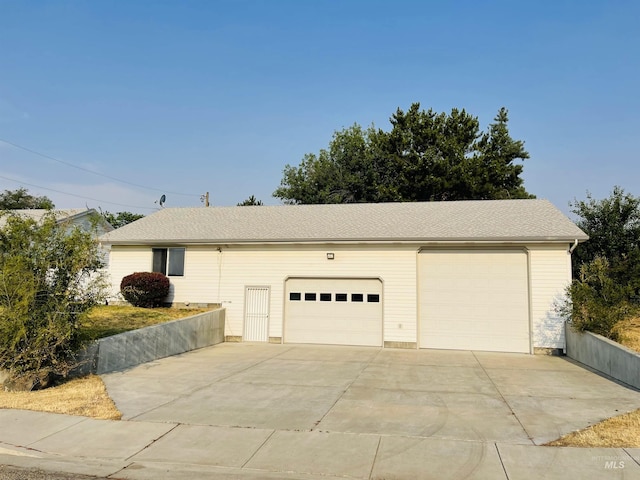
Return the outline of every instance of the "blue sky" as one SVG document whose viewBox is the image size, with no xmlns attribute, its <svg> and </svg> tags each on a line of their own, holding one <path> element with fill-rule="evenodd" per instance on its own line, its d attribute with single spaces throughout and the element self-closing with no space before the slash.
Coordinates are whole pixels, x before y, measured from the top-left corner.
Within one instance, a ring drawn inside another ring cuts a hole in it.
<svg viewBox="0 0 640 480">
<path fill-rule="evenodd" d="M 449 2 L 356 0 L 184 1 L 0 1 L 0 178 L 0 190 L 27 187 L 30 192 L 49 196 L 58 207 L 100 207 L 104 210 L 150 213 L 163 192 L 169 206 L 199 206 L 201 193 L 209 191 L 213 205 L 234 205 L 253 194 L 267 204 L 279 204 L 271 195 L 280 182 L 285 164 L 297 165 L 305 154 L 328 146 L 333 132 L 356 123 L 388 129 L 388 118 L 399 107 L 406 110 L 414 101 L 440 112 L 463 107 L 486 127 L 502 105 L 509 109 L 511 137 L 522 140 L 532 157 L 524 163 L 525 188 L 540 198 L 547 198 L 567 213 L 570 200 L 585 198 L 587 189 L 597 198 L 607 197 L 615 184 L 640 196 L 640 166 L 637 143 L 640 133 L 640 1 L 453 1 Z M 125 184 L 50 160 L 11 144 L 137 185 Z"/>
</svg>

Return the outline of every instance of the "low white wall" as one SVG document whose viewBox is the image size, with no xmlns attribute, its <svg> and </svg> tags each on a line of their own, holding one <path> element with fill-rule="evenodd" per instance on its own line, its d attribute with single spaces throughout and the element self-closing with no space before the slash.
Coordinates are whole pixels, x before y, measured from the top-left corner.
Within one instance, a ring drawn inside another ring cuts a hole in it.
<svg viewBox="0 0 640 480">
<path fill-rule="evenodd" d="M 589 332 L 581 332 L 575 331 L 568 322 L 565 326 L 565 332 L 567 344 L 566 349 L 567 356 L 607 375 L 636 388 L 640 389 L 640 354 L 600 335 Z"/>
</svg>

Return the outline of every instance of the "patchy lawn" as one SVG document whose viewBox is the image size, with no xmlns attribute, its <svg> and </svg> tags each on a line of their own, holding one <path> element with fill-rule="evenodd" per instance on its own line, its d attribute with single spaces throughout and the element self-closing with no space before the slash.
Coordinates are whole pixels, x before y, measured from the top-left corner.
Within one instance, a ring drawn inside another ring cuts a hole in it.
<svg viewBox="0 0 640 480">
<path fill-rule="evenodd" d="M 107 392 L 104 384 L 99 376 L 91 375 L 85 377 L 72 380 L 59 386 L 37 391 L 27 392 L 8 392 L 0 391 L 0 408 L 30 410 L 45 412 L 84 416 L 99 419 L 119 420 L 122 415 L 118 410 Z"/>
<path fill-rule="evenodd" d="M 627 347 L 640 353 L 640 316 L 635 316 L 635 317 L 619 322 L 615 328 L 619 333 L 619 343 Z"/>
<path fill-rule="evenodd" d="M 155 308 L 151 309 L 128 306 L 97 306 L 92 309 L 88 316 L 81 324 L 81 335 L 88 340 L 92 340 L 109 336 L 173 320 L 190 316 L 211 310 L 211 308 L 191 308 L 187 309 L 169 308 Z"/>
</svg>

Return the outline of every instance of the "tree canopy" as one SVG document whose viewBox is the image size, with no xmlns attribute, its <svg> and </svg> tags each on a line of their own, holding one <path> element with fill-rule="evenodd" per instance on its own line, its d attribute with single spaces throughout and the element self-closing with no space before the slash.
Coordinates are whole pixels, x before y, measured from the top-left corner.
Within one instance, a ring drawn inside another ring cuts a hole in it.
<svg viewBox="0 0 640 480">
<path fill-rule="evenodd" d="M 102 213 L 102 214 L 109 224 L 115 228 L 119 228 L 123 226 L 133 222 L 145 216 L 142 214 L 138 214 L 126 211 L 113 213 L 106 211 Z"/>
<path fill-rule="evenodd" d="M 262 201 L 257 199 L 254 195 L 252 195 L 246 199 L 242 202 L 237 204 L 237 206 L 262 206 L 263 202 Z"/>
<path fill-rule="evenodd" d="M 55 207 L 52 201 L 47 196 L 34 196 L 28 193 L 27 189 L 21 187 L 15 190 L 4 190 L 4 192 L 0 193 L 0 210 L 33 209 L 52 209 Z"/>
<path fill-rule="evenodd" d="M 571 204 L 573 213 L 579 217 L 576 223 L 590 237 L 588 241 L 578 246 L 572 256 L 574 271 L 578 271 L 581 265 L 591 262 L 598 257 L 602 257 L 607 260 L 611 275 L 618 284 L 627 286 L 630 290 L 630 294 L 636 302 L 640 304 L 640 198 L 624 192 L 622 188 L 616 186 L 609 197 L 598 201 L 588 194 L 586 200 L 575 201 Z"/>
<path fill-rule="evenodd" d="M 525 190 L 521 176 L 524 167 L 515 161 L 530 158 L 523 141 L 511 139 L 508 129 L 508 111 L 502 107 L 485 132 L 481 132 L 478 119 L 463 110 L 453 109 L 449 114 L 420 109 L 420 103 L 415 103 L 405 112 L 399 108 L 390 118 L 391 130 L 383 131 L 372 126 L 366 129 L 357 124 L 335 132 L 327 150 L 322 148 L 318 154 L 309 153 L 304 156 L 299 166 L 285 165 L 280 187 L 274 192 L 274 196 L 292 204 L 489 199 L 526 198 L 533 197 Z"/>
<path fill-rule="evenodd" d="M 608 198 L 596 200 L 588 193 L 586 200 L 575 201 L 571 204 L 573 213 L 578 217 L 576 223 L 590 237 L 588 241 L 578 246 L 572 255 L 573 270 L 577 277 L 568 288 L 569 301 L 561 305 L 561 313 L 572 321 L 573 326 L 579 330 L 588 330 L 616 340 L 619 333 L 617 326 L 619 322 L 637 314 L 640 307 L 640 198 L 626 193 L 619 187 L 615 187 Z"/>
</svg>

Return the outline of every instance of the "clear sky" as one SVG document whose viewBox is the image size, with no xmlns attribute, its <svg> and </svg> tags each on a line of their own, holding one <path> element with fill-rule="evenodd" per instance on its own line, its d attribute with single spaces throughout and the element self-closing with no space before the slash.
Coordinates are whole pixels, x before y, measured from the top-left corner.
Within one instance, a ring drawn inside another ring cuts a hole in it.
<svg viewBox="0 0 640 480">
<path fill-rule="evenodd" d="M 0 190 L 27 187 L 31 193 L 49 196 L 58 207 L 100 207 L 104 210 L 150 213 L 163 192 L 168 206 L 200 206 L 200 195 L 209 191 L 212 205 L 234 205 L 253 194 L 267 204 L 279 204 L 271 195 L 280 182 L 285 164 L 297 165 L 305 154 L 328 146 L 333 132 L 356 123 L 389 129 L 388 117 L 399 107 L 406 110 L 414 101 L 440 112 L 462 107 L 479 118 L 483 130 L 503 105 L 509 110 L 511 137 L 524 141 L 531 158 L 524 163 L 525 188 L 540 198 L 546 198 L 567 213 L 570 200 L 585 198 L 588 189 L 596 198 L 607 197 L 615 184 L 640 196 L 640 166 L 638 148 L 640 127 L 640 4 L 637 0 L 515 1 L 242 0 L 164 1 L 121 0 L 41 1 L 0 0 L 0 178 Z M 24 148 L 134 185 L 122 183 L 29 152 Z M 42 187 L 86 198 L 69 196 Z"/>
</svg>

